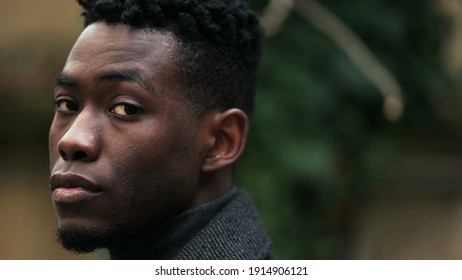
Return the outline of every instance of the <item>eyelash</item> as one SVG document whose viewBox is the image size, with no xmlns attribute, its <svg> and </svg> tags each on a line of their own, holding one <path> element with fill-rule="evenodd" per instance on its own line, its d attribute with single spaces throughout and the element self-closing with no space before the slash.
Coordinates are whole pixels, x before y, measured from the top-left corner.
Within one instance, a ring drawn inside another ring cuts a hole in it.
<svg viewBox="0 0 462 280">
<path fill-rule="evenodd" d="M 54 101 L 55 110 L 61 113 L 66 114 L 71 114 L 78 110 L 78 104 L 72 100 L 65 98 L 60 98 Z M 62 108 L 60 108 L 63 103 L 66 103 L 67 107 L 69 107 L 69 105 L 74 108 L 67 108 L 66 110 L 62 110 Z"/>
<path fill-rule="evenodd" d="M 120 102 L 111 106 L 108 112 L 112 114 L 117 117 L 129 117 L 142 113 L 142 112 L 141 108 L 133 104 L 126 102 Z M 72 114 L 78 111 L 78 104 L 72 100 L 65 98 L 58 98 L 58 99 L 54 101 L 55 110 L 63 114 Z M 121 113 L 123 112 L 116 112 L 115 109 L 119 106 L 124 106 L 122 110 L 125 112 Z M 66 107 L 65 109 L 61 108 L 61 107 L 63 103 L 66 103 Z M 125 110 L 129 109 L 133 111 L 132 112 L 128 112 Z"/>
<path fill-rule="evenodd" d="M 128 117 L 136 115 L 142 113 L 142 110 L 137 106 L 127 102 L 121 102 L 114 104 L 109 110 L 109 112 L 117 116 L 124 117 Z M 118 107 L 119 106 L 124 106 L 124 108 L 123 109 L 125 114 L 121 114 L 114 112 L 114 109 Z M 134 113 L 127 113 L 125 110 L 127 109 L 127 106 L 135 111 Z"/>
</svg>

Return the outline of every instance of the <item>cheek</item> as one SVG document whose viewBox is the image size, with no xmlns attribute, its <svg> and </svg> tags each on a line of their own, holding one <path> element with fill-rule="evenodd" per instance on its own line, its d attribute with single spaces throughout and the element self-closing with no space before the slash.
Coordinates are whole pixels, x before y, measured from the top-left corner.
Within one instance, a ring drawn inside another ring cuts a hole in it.
<svg viewBox="0 0 462 280">
<path fill-rule="evenodd" d="M 125 209 L 136 207 L 135 213 L 150 213 L 150 215 L 137 215 L 133 217 L 134 221 L 141 219 L 150 219 L 154 222 L 161 220 L 185 208 L 191 201 L 197 185 L 198 175 L 194 166 L 194 152 L 191 144 L 183 138 L 173 138 L 169 141 L 156 141 L 152 139 L 142 141 L 132 138 L 132 142 L 119 152 L 119 156 L 113 165 L 114 184 L 119 186 L 116 196 L 119 197 L 120 205 Z"/>
<path fill-rule="evenodd" d="M 185 165 L 192 169 L 191 162 L 195 156 L 195 139 L 193 133 L 185 128 L 178 125 L 181 122 L 175 121 L 167 121 L 151 120 L 142 126 L 138 126 L 136 130 L 129 133 L 124 132 L 125 137 L 121 139 L 119 135 L 114 135 L 112 144 L 110 144 L 112 150 L 107 156 L 117 155 L 113 164 L 126 168 L 139 170 L 141 172 L 156 174 L 169 173 L 173 176 L 177 176 L 173 173 L 180 172 Z M 159 123 L 162 125 L 153 128 L 152 123 Z M 115 139 L 119 139 L 119 143 L 115 142 Z M 111 141 L 111 138 L 107 140 Z"/>
<path fill-rule="evenodd" d="M 118 156 L 112 160 L 115 174 L 124 174 L 124 180 L 126 183 L 135 182 L 146 185 L 154 185 L 159 187 L 163 184 L 170 185 L 169 181 L 179 180 L 183 177 L 189 176 L 185 171 L 184 165 L 190 165 L 192 156 L 188 148 L 180 144 L 181 141 L 173 140 L 165 142 L 157 142 L 147 138 L 143 141 L 137 141 L 134 139 L 131 144 L 118 148 L 111 153 Z"/>
<path fill-rule="evenodd" d="M 114 185 L 119 187 L 113 193 L 114 196 L 112 200 L 114 206 L 113 211 L 114 222 L 121 228 L 125 228 L 130 231 L 139 232 L 151 227 L 162 222 L 167 219 L 171 218 L 186 207 L 193 193 L 192 190 L 184 176 L 175 174 L 169 158 L 164 158 L 146 151 L 143 153 L 133 153 L 137 156 L 138 161 L 130 165 L 115 167 L 114 172 L 118 174 Z"/>
<path fill-rule="evenodd" d="M 50 170 L 52 170 L 52 168 L 55 163 L 58 159 L 59 155 L 57 147 L 58 143 L 61 138 L 61 136 L 58 132 L 53 122 L 50 128 L 48 142 L 49 159 L 50 165 Z"/>
</svg>

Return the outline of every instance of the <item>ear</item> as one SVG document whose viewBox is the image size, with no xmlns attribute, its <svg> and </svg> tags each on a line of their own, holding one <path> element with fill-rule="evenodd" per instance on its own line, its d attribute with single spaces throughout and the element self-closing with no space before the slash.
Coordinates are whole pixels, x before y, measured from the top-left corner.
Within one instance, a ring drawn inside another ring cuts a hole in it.
<svg viewBox="0 0 462 280">
<path fill-rule="evenodd" d="M 249 126 L 249 121 L 247 115 L 240 109 L 233 108 L 217 114 L 209 124 L 211 125 L 210 129 L 208 130 L 210 133 L 209 137 L 211 137 L 209 143 L 213 143 L 209 147 L 206 153 L 202 168 L 202 172 L 213 172 L 234 164 L 241 155 L 244 149 L 247 138 Z"/>
</svg>

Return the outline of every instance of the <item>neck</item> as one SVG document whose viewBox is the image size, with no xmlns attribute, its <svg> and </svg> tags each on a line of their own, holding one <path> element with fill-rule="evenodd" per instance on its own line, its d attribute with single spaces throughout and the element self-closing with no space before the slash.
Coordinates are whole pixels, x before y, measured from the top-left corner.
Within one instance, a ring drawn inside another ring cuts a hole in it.
<svg viewBox="0 0 462 280">
<path fill-rule="evenodd" d="M 108 247 L 111 259 L 173 259 L 179 251 L 194 235 L 205 227 L 210 221 L 236 194 L 236 190 L 234 189 L 215 200 L 187 210 L 174 218 L 150 230 L 130 239 Z"/>
<path fill-rule="evenodd" d="M 221 196 L 232 188 L 232 172 L 230 167 L 211 173 L 202 173 L 199 182 L 199 186 L 193 200 L 191 202 L 189 208 L 195 207 L 213 200 Z"/>
</svg>

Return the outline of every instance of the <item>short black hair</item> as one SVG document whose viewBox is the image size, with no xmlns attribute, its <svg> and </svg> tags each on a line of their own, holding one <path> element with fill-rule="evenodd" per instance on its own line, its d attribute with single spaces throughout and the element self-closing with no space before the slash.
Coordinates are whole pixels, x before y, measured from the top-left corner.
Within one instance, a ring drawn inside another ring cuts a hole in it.
<svg viewBox="0 0 462 280">
<path fill-rule="evenodd" d="M 179 44 L 179 58 L 176 62 L 180 78 L 184 84 L 187 94 L 193 105 L 195 113 L 199 115 L 208 110 L 215 108 L 240 108 L 250 116 L 253 112 L 256 87 L 256 73 L 261 53 L 263 32 L 256 14 L 241 0 L 77 0 L 84 8 L 85 26 L 101 21 L 111 24 L 122 24 L 141 29 L 154 29 L 173 33 Z"/>
</svg>

